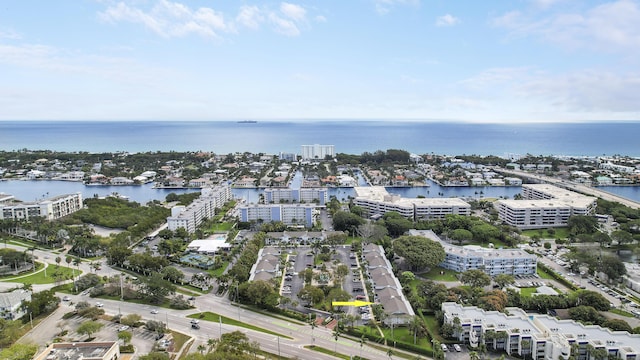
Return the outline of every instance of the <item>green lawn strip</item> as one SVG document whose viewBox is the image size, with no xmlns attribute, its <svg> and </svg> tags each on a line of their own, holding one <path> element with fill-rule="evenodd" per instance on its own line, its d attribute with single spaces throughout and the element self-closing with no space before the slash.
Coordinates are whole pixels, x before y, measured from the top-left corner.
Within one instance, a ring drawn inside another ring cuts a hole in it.
<svg viewBox="0 0 640 360">
<path fill-rule="evenodd" d="M 520 288 L 520 295 L 524 297 L 532 297 L 535 292 L 536 294 L 537 288 L 535 287 L 526 287 L 524 288 Z"/>
<path fill-rule="evenodd" d="M 564 239 L 568 238 L 569 234 L 568 228 L 565 227 L 561 228 L 554 228 L 551 235 L 547 229 L 537 230 L 526 230 L 522 231 L 522 235 L 530 237 L 537 236 L 544 239 L 550 238 L 559 239 Z"/>
<path fill-rule="evenodd" d="M 420 277 L 436 281 L 446 281 L 450 282 L 454 281 L 458 281 L 457 275 L 458 273 L 452 270 L 441 268 L 443 267 L 433 267 L 429 272 L 418 274 Z"/>
<path fill-rule="evenodd" d="M 417 358 L 415 354 L 411 354 L 403 352 L 397 349 L 392 349 L 394 358 L 396 357 L 413 360 Z M 373 343 L 365 343 L 369 346 L 376 349 L 386 353 L 389 349 L 390 348 L 386 347 Z M 356 355 L 353 359 L 357 359 Z"/>
<path fill-rule="evenodd" d="M 393 331 L 389 328 L 382 328 L 382 330 L 389 346 L 393 345 L 393 341 L 406 343 L 409 344 L 413 344 L 414 338 L 413 333 L 408 328 L 404 327 L 397 327 Z M 430 343 L 426 337 L 421 337 L 417 336 L 416 339 L 416 346 L 430 346 Z"/>
<path fill-rule="evenodd" d="M 440 334 L 440 328 L 437 320 L 434 315 L 424 315 L 423 318 L 428 329 L 429 329 L 429 333 L 437 340 L 441 343 L 446 342 L 446 341 Z M 430 349 L 431 349 L 431 345 L 430 343 L 426 345 L 424 346 Z"/>
<path fill-rule="evenodd" d="M 289 357 L 281 356 L 268 352 L 264 350 L 259 350 L 255 353 L 260 356 L 260 355 L 265 359 L 288 360 L 290 359 Z"/>
<path fill-rule="evenodd" d="M 208 271 L 207 272 L 214 277 L 216 277 L 222 275 L 224 271 L 225 271 L 229 264 L 229 262 L 228 261 L 224 261 L 222 264 L 222 266 L 217 269 Z"/>
<path fill-rule="evenodd" d="M 308 323 L 301 322 L 300 320 L 291 318 L 286 316 L 287 315 L 278 315 L 270 313 L 249 305 L 243 305 L 242 308 L 247 309 L 253 312 L 254 312 L 277 319 L 289 322 L 298 325 L 308 325 Z"/>
<path fill-rule="evenodd" d="M 212 231 L 229 231 L 233 228 L 234 224 L 232 223 L 226 222 L 222 222 L 224 223 L 218 223 L 211 226 L 210 229 Z"/>
<path fill-rule="evenodd" d="M 79 271 L 74 268 L 55 265 L 49 265 L 46 270 L 36 264 L 36 272 L 28 275 L 19 275 L 2 278 L 1 282 L 19 282 L 25 284 L 49 284 L 54 283 L 57 281 L 64 281 L 71 278 L 73 273 L 78 276 Z M 54 276 L 59 273 L 59 277 Z"/>
<path fill-rule="evenodd" d="M 176 349 L 180 349 L 190 338 L 191 337 L 187 335 L 176 331 L 171 331 L 172 336 L 173 338 L 174 346 Z"/>
<path fill-rule="evenodd" d="M 546 270 L 539 267 L 537 267 L 537 274 L 543 279 L 554 279 L 554 277 L 546 271 Z"/>
<path fill-rule="evenodd" d="M 304 348 L 322 353 L 342 359 L 347 360 L 351 359 L 351 357 L 340 353 L 337 353 L 331 350 L 321 347 L 314 345 L 305 345 Z"/>
<path fill-rule="evenodd" d="M 283 338 L 290 339 L 294 338 L 281 334 L 246 323 L 235 320 L 212 312 L 204 312 L 190 315 L 187 317 L 191 318 L 218 323 L 221 320 L 223 324 L 233 325 L 235 326 L 242 327 L 256 331 L 262 332 L 273 335 L 279 336 Z"/>
<path fill-rule="evenodd" d="M 609 310 L 612 314 L 613 313 L 623 316 L 628 317 L 632 317 L 633 319 L 634 315 L 631 313 L 621 309 L 614 308 Z"/>
</svg>

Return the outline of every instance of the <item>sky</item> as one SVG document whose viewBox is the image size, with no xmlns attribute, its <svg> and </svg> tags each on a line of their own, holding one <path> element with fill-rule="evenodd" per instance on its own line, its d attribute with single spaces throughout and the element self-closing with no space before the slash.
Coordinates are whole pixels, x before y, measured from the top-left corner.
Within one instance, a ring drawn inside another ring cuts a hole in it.
<svg viewBox="0 0 640 360">
<path fill-rule="evenodd" d="M 495 122 L 563 122 L 640 120 L 640 0 L 595 1 L 583 0 L 516 0 L 512 1 L 388 0 L 257 1 L 189 0 L 10 0 L 0 3 L 0 120 L 296 120 L 315 119 Z"/>
</svg>

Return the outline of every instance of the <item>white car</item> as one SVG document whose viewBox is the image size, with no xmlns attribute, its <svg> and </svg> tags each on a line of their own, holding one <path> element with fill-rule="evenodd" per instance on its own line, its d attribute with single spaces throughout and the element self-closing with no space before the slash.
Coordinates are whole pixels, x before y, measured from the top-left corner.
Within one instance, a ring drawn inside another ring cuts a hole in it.
<svg viewBox="0 0 640 360">
<path fill-rule="evenodd" d="M 125 331 L 129 329 L 129 326 L 125 325 L 124 325 L 120 327 L 116 330 L 120 332 L 121 331 Z"/>
<path fill-rule="evenodd" d="M 158 310 L 157 309 L 153 309 L 149 312 L 151 312 L 151 314 L 158 314 Z"/>
<path fill-rule="evenodd" d="M 199 320 L 195 319 L 193 319 L 189 322 L 192 324 L 198 324 L 199 322 Z"/>
<path fill-rule="evenodd" d="M 461 349 L 460 345 L 456 344 L 453 345 L 453 346 L 456 352 L 461 352 L 462 349 Z"/>
<path fill-rule="evenodd" d="M 104 304 L 100 302 L 98 302 L 97 304 L 96 302 L 96 307 L 100 308 L 104 306 Z"/>
</svg>

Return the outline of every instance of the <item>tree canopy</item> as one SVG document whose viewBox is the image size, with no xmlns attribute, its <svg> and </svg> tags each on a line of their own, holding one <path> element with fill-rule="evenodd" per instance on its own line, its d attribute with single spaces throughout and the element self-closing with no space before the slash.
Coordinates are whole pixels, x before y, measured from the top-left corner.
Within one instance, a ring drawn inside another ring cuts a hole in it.
<svg viewBox="0 0 640 360">
<path fill-rule="evenodd" d="M 420 270 L 428 267 L 431 268 L 441 263 L 445 258 L 445 251 L 441 244 L 425 237 L 417 236 L 402 236 L 393 241 L 393 249 L 395 253 L 404 258 L 413 270 Z"/>
</svg>

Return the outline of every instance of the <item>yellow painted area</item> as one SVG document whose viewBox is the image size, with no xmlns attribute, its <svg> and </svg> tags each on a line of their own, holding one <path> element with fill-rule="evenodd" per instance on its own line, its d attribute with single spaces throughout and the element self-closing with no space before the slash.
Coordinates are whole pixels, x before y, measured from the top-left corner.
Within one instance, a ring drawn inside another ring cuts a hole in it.
<svg viewBox="0 0 640 360">
<path fill-rule="evenodd" d="M 354 300 L 356 301 L 336 301 L 332 302 L 332 306 L 351 306 L 358 307 L 373 304 L 370 302 L 358 300 Z"/>
</svg>

